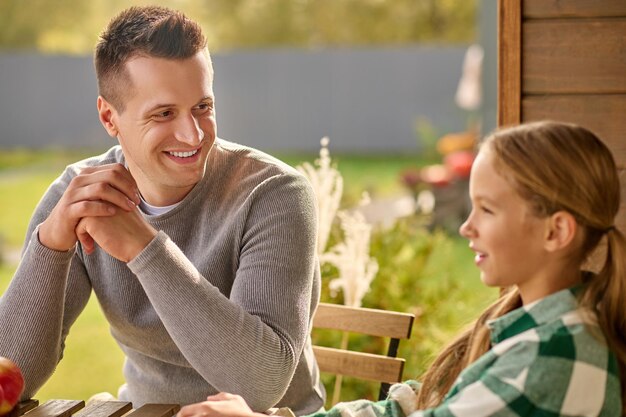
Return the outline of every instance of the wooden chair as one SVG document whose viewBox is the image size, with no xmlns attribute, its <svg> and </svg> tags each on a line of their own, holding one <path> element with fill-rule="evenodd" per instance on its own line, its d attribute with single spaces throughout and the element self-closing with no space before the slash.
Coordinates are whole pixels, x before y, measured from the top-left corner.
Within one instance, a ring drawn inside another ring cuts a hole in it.
<svg viewBox="0 0 626 417">
<path fill-rule="evenodd" d="M 324 303 L 320 303 L 314 317 L 313 328 L 338 330 L 344 332 L 341 348 L 312 346 L 321 372 L 333 373 L 337 375 L 332 401 L 333 405 L 338 402 L 342 375 L 380 382 L 379 399 L 384 399 L 387 395 L 391 383 L 401 382 L 405 360 L 396 357 L 400 339 L 409 339 L 415 316 L 412 314 L 365 308 L 356 308 Z M 348 332 L 351 332 L 380 337 L 389 337 L 390 341 L 387 355 L 357 352 L 348 350 Z"/>
</svg>

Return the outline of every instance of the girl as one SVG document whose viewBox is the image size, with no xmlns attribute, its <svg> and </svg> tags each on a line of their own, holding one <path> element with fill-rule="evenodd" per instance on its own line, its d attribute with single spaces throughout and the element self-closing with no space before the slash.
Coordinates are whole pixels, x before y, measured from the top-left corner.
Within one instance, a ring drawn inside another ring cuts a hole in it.
<svg viewBox="0 0 626 417">
<path fill-rule="evenodd" d="M 394 385 L 387 400 L 375 403 L 363 400 L 338 404 L 328 411 L 316 413 L 313 417 L 366 416 L 420 416 L 555 415 L 624 416 L 623 400 L 626 392 L 626 252 L 624 236 L 613 224 L 620 205 L 620 186 L 615 162 L 606 146 L 590 131 L 575 125 L 551 122 L 539 122 L 498 131 L 484 141 L 471 172 L 469 193 L 474 207 L 459 233 L 469 240 L 482 280 L 486 285 L 506 288 L 499 299 L 480 316 L 474 325 L 443 351 L 419 383 L 412 381 Z M 240 397 L 223 393 L 208 398 L 206 402 L 182 407 L 179 417 L 224 415 L 249 417 L 255 415 Z M 582 271 L 592 252 L 601 264 L 596 273 Z"/>
</svg>

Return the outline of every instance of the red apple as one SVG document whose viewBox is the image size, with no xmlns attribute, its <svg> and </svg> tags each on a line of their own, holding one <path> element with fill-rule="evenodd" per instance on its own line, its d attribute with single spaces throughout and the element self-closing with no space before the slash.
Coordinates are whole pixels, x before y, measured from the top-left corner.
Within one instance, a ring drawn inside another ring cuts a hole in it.
<svg viewBox="0 0 626 417">
<path fill-rule="evenodd" d="M 18 366 L 14 362 L 9 359 L 4 357 L 0 357 L 0 416 L 3 416 L 11 411 L 19 401 L 24 388 L 24 380 L 21 372 Z"/>
</svg>

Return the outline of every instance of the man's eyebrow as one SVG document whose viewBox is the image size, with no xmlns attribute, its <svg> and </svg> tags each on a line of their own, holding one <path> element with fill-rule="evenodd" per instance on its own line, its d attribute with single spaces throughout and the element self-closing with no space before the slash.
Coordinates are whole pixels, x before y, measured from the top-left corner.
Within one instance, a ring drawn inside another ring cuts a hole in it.
<svg viewBox="0 0 626 417">
<path fill-rule="evenodd" d="M 174 104 L 162 103 L 158 103 L 154 105 L 145 110 L 144 114 L 145 113 L 150 113 L 156 110 L 161 108 L 172 107 L 174 106 Z"/>
<path fill-rule="evenodd" d="M 146 114 L 150 113 L 158 109 L 163 108 L 171 107 L 175 107 L 175 104 L 171 103 L 158 103 L 154 105 L 145 110 L 144 114 Z M 203 96 L 198 102 L 198 103 L 205 102 L 209 101 L 212 105 L 214 102 L 214 97 L 212 96 Z"/>
<path fill-rule="evenodd" d="M 201 102 L 206 102 L 208 101 L 212 103 L 214 102 L 214 97 L 212 96 L 205 96 L 199 100 L 199 104 Z"/>
</svg>

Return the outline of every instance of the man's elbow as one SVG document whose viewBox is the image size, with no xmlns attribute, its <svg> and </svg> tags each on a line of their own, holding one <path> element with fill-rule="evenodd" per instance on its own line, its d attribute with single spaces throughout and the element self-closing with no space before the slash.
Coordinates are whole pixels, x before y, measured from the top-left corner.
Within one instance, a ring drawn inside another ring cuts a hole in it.
<svg viewBox="0 0 626 417">
<path fill-rule="evenodd" d="M 263 377 L 256 381 L 250 379 L 244 384 L 242 384 L 240 395 L 244 398 L 252 410 L 256 412 L 264 412 L 273 407 L 283 398 L 288 388 L 295 371 L 295 365 L 291 369 L 273 373 L 269 372 L 263 375 Z"/>
</svg>

